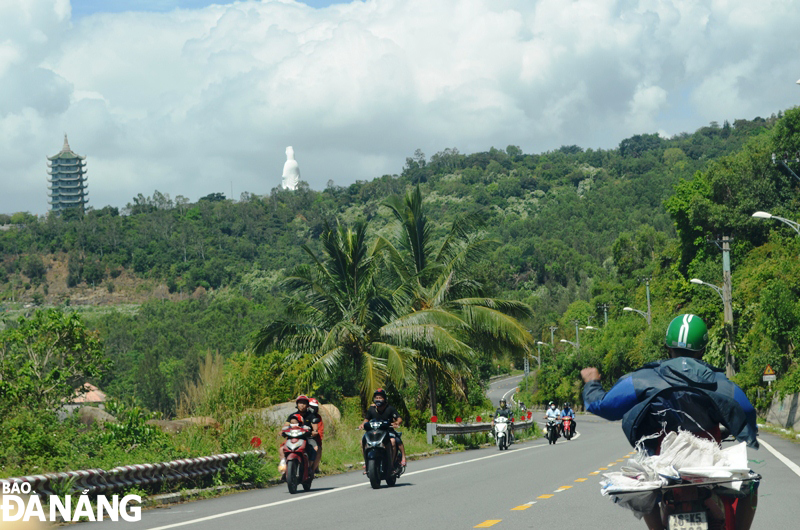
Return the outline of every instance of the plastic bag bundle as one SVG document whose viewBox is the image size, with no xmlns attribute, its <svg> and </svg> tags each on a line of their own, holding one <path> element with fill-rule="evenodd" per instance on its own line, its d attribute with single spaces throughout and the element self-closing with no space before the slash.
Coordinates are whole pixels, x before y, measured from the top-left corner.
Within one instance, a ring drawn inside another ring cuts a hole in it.
<svg viewBox="0 0 800 530">
<path fill-rule="evenodd" d="M 643 448 L 643 438 L 636 446 L 637 454 L 626 462 L 617 472 L 604 473 L 604 479 L 600 482 L 603 495 L 611 496 L 615 502 L 633 511 L 636 516 L 641 517 L 652 510 L 658 499 L 658 489 L 682 480 L 699 483 L 730 479 L 734 479 L 726 485 L 731 489 L 739 491 L 742 479 L 750 478 L 751 473 L 747 466 L 746 443 L 741 443 L 722 450 L 714 441 L 697 437 L 687 431 L 668 432 L 662 441 L 660 454 L 648 456 Z"/>
</svg>

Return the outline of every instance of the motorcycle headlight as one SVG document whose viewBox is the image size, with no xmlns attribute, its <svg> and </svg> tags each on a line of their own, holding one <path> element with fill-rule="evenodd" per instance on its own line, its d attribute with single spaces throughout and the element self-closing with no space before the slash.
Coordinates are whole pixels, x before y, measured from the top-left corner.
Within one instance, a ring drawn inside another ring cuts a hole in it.
<svg viewBox="0 0 800 530">
<path fill-rule="evenodd" d="M 296 439 L 298 440 L 287 440 L 286 444 L 286 448 L 291 450 L 295 450 L 301 447 L 302 443 L 302 440 Z"/>
</svg>

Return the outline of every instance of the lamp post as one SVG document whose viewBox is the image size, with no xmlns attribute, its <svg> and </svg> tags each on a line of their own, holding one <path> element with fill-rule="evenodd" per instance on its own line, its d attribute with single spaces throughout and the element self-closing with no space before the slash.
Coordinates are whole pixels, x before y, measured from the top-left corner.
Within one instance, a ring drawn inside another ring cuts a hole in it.
<svg viewBox="0 0 800 530">
<path fill-rule="evenodd" d="M 800 235 L 800 223 L 795 222 L 785 218 L 773 215 L 767 212 L 759 211 L 753 213 L 752 217 L 758 218 L 769 219 L 775 219 L 780 221 L 790 226 Z"/>
<path fill-rule="evenodd" d="M 548 344 L 541 341 L 537 341 L 538 353 L 537 359 L 538 365 L 540 368 L 541 366 L 541 347 L 542 345 L 546 345 Z"/>
<path fill-rule="evenodd" d="M 565 339 L 560 339 L 560 342 L 569 344 L 576 348 L 576 349 L 579 348 L 579 345 L 575 342 L 570 341 Z"/>
<path fill-rule="evenodd" d="M 650 326 L 650 315 L 647 313 L 643 311 L 629 307 L 625 307 L 624 306 L 623 311 L 630 311 L 635 312 L 639 314 L 644 318 L 645 318 L 648 323 L 648 326 Z"/>
<path fill-rule="evenodd" d="M 726 376 L 731 377 L 736 374 L 733 366 L 732 345 L 732 331 L 733 327 L 732 308 L 732 302 L 730 296 L 730 291 L 712 284 L 703 281 L 697 278 L 691 278 L 690 283 L 706 286 L 716 291 L 720 296 L 722 300 L 724 312 L 724 323 L 726 338 L 725 354 L 726 362 Z"/>
<path fill-rule="evenodd" d="M 551 338 L 551 346 L 554 346 L 554 331 L 558 329 L 558 327 L 556 326 L 551 326 L 549 327 Z"/>
</svg>

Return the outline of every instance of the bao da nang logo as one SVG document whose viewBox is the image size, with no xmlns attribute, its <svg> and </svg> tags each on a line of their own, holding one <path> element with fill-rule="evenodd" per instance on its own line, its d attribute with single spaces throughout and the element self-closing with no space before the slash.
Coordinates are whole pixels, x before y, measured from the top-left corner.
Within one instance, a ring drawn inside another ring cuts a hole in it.
<svg viewBox="0 0 800 530">
<path fill-rule="evenodd" d="M 105 520 L 135 522 L 141 520 L 141 497 L 137 495 L 113 496 L 97 495 L 93 507 L 90 496 L 86 495 L 88 490 L 78 495 L 66 495 L 62 497 L 50 495 L 45 505 L 28 483 L 10 484 L 3 482 L 0 500 L 0 522 L 78 522 L 82 520 L 95 521 Z"/>
</svg>

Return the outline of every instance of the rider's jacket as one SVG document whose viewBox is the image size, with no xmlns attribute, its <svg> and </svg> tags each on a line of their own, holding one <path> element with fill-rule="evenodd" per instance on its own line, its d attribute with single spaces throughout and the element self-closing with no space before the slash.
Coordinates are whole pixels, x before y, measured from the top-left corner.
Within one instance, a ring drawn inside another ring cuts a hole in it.
<svg viewBox="0 0 800 530">
<path fill-rule="evenodd" d="M 574 411 L 570 408 L 566 408 L 561 411 L 561 416 L 563 417 L 567 417 L 574 418 Z"/>
<path fill-rule="evenodd" d="M 508 418 L 512 417 L 511 416 L 511 409 L 507 407 L 505 408 L 498 408 L 496 411 L 495 416 L 498 417 L 502 416 Z"/>
<path fill-rule="evenodd" d="M 554 409 L 548 408 L 546 411 L 546 416 L 548 419 L 551 418 L 555 418 L 560 417 L 561 413 L 558 409 Z"/>
<path fill-rule="evenodd" d="M 587 411 L 609 420 L 623 420 L 622 428 L 632 446 L 643 437 L 663 432 L 676 431 L 680 428 L 702 436 L 715 431 L 721 423 L 740 441 L 746 441 L 750 447 L 758 447 L 755 410 L 742 390 L 727 378 L 722 371 L 702 361 L 688 357 L 680 357 L 647 364 L 635 371 L 622 377 L 607 393 L 598 380 L 586 384 L 583 391 L 583 397 Z M 657 452 L 660 441 L 654 438 L 645 442 L 645 447 L 652 453 Z"/>
</svg>

